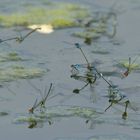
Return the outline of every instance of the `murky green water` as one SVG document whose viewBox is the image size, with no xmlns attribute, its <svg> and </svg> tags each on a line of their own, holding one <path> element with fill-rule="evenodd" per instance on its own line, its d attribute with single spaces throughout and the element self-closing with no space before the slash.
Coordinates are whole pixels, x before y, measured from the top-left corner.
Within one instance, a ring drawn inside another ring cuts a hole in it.
<svg viewBox="0 0 140 140">
<path fill-rule="evenodd" d="M 89 45 L 84 44 L 84 39 L 72 36 L 74 32 L 83 31 L 83 28 L 70 28 L 58 29 L 50 34 L 43 34 L 36 32 L 19 44 L 15 41 L 10 41 L 0 44 L 0 73 L 0 122 L 1 140 L 19 139 L 36 140 L 38 139 L 47 140 L 123 140 L 127 139 L 132 140 L 136 140 L 140 139 L 139 129 L 140 131 L 140 112 L 132 109 L 128 109 L 128 117 L 125 121 L 121 117 L 125 106 L 115 105 L 105 112 L 104 111 L 109 105 L 108 98 L 103 97 L 107 94 L 107 83 L 100 78 L 92 90 L 89 85 L 77 95 L 72 92 L 75 88 L 83 87 L 84 83 L 80 81 L 70 78 L 72 64 L 79 64 L 86 63 L 80 52 L 74 45 L 66 44 L 63 41 L 75 43 L 77 42 L 83 44 L 82 48 L 90 62 L 96 61 L 98 62 L 97 67 L 104 75 L 106 79 L 113 81 L 113 83 L 119 86 L 127 95 L 132 103 L 139 109 L 140 105 L 139 103 L 140 99 L 139 93 L 140 89 L 139 69 L 132 70 L 129 76 L 123 79 L 120 78 L 120 72 L 125 70 L 125 68 L 118 67 L 118 63 L 131 57 L 133 61 L 139 54 L 140 34 L 139 30 L 140 20 L 139 16 L 140 10 L 140 0 L 113 0 L 80 0 L 76 1 L 72 0 L 67 0 L 67 2 L 86 5 L 89 8 L 91 13 L 107 13 L 114 10 L 117 15 L 117 31 L 115 37 L 110 39 L 107 38 L 105 33 L 97 42 L 93 42 Z M 0 1 L 0 12 L 9 14 L 16 11 L 19 12 L 23 11 L 30 6 L 41 6 L 47 4 L 47 0 L 35 1 L 27 1 L 7 0 L 5 1 Z M 46 102 L 47 107 L 45 114 L 36 114 L 35 116 L 28 113 L 29 108 L 31 108 L 36 99 L 40 99 L 41 98 L 40 94 L 43 94 L 46 86 L 48 87 L 49 83 L 53 83 L 53 90 L 51 94 L 56 96 Z M 19 27 L 6 28 L 0 27 L 0 38 L 7 38 L 18 34 L 14 29 L 24 29 Z M 139 56 L 135 63 L 136 64 L 140 65 L 140 60 Z M 109 21 L 109 32 L 112 21 Z M 25 67 L 29 71 L 24 71 Z M 29 32 L 26 29 L 24 33 Z"/>
</svg>

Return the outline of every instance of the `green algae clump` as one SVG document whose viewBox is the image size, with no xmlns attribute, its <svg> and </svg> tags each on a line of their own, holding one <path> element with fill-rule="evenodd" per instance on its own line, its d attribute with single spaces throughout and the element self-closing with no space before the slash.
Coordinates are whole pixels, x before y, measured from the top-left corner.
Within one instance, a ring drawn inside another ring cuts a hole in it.
<svg viewBox="0 0 140 140">
<path fill-rule="evenodd" d="M 38 7 L 32 6 L 28 6 L 24 12 L 16 12 L 5 14 L 0 14 L 0 19 L 1 25 L 5 27 L 18 26 L 27 26 L 35 24 L 49 24 L 53 26 L 54 28 L 58 28 L 73 27 L 77 26 L 77 18 L 80 19 L 82 19 L 88 16 L 89 14 L 88 10 L 84 7 L 79 5 L 69 3 L 65 3 L 57 2 L 58 3 L 53 3 L 50 5 L 46 5 L 46 7 L 42 6 Z"/>
<path fill-rule="evenodd" d="M 0 81 L 5 81 L 7 82 L 19 79 L 26 79 L 35 78 L 43 76 L 46 72 L 45 70 L 38 68 L 31 68 L 20 66 L 14 66 L 12 67 L 3 68 L 3 70 L 1 67 L 0 72 Z"/>
</svg>

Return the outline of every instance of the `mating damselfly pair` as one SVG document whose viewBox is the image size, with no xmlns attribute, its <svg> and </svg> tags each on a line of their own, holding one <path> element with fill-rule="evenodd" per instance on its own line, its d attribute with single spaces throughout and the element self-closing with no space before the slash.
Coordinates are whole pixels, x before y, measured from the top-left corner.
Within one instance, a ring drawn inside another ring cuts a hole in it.
<svg viewBox="0 0 140 140">
<path fill-rule="evenodd" d="M 132 110 L 137 111 L 138 108 L 133 107 L 131 106 L 131 102 L 129 98 L 128 98 L 126 94 L 122 93 L 122 91 L 118 88 L 111 83 L 113 82 L 108 81 L 101 72 L 100 73 L 96 67 L 96 64 L 92 63 L 89 63 L 89 62 L 86 56 L 79 43 L 75 43 L 74 45 L 79 49 L 84 58 L 86 62 L 86 64 L 79 64 L 71 65 L 72 71 L 71 69 L 72 76 L 71 74 L 71 78 L 73 78 L 77 80 L 85 82 L 85 85 L 83 87 L 74 89 L 73 91 L 74 93 L 78 93 L 82 90 L 89 85 L 93 87 L 97 79 L 102 78 L 108 85 L 108 94 L 107 96 L 109 100 L 110 105 L 104 110 L 106 111 L 115 104 L 120 104 L 124 106 L 125 106 L 124 111 L 122 115 L 122 118 L 125 119 L 127 118 L 127 110 L 129 106 Z M 131 58 L 129 58 L 129 63 L 128 67 L 127 67 L 125 72 L 122 73 L 123 77 L 127 77 L 130 73 L 132 69 L 131 67 L 134 62 L 135 62 L 137 58 L 136 57 L 132 63 L 131 62 Z M 85 71 L 84 74 L 80 74 L 80 70 L 78 70 L 82 68 L 86 70 Z"/>
</svg>

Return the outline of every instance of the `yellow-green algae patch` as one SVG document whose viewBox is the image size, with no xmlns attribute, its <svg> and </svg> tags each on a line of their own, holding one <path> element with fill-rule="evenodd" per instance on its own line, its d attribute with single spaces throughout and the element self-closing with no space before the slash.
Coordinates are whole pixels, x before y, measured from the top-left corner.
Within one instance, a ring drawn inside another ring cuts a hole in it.
<svg viewBox="0 0 140 140">
<path fill-rule="evenodd" d="M 48 71 L 40 68 L 33 68 L 32 66 L 32 68 L 20 66 L 19 65 L 15 66 L 17 65 L 13 66 L 11 66 L 3 68 L 0 69 L 0 81 L 8 81 L 6 82 L 19 79 L 27 79 L 39 77 L 43 76 L 43 75 Z"/>
<path fill-rule="evenodd" d="M 63 117 L 63 118 L 72 117 L 78 117 L 88 119 L 93 119 L 99 116 L 99 112 L 98 114 L 95 109 L 87 107 L 73 106 L 51 106 L 53 107 L 48 107 L 44 113 L 43 114 L 38 112 L 39 113 L 37 113 L 30 115 L 30 114 L 18 116 L 12 121 L 15 123 L 20 123 L 36 121 L 38 122 L 42 121 L 43 122 L 48 120 L 49 119 L 57 118 L 60 117 L 58 118 Z"/>
<path fill-rule="evenodd" d="M 88 38 L 95 39 L 99 38 L 104 35 L 109 37 L 113 37 L 115 34 L 115 27 L 111 27 L 113 28 L 113 31 L 111 33 L 108 31 L 108 27 L 106 26 L 109 26 L 108 23 L 103 23 L 101 24 L 100 22 L 95 24 L 98 24 L 95 26 L 86 28 L 82 31 L 77 32 L 73 33 L 74 36 L 82 38 Z M 111 24 L 110 26 L 112 26 Z"/>
<path fill-rule="evenodd" d="M 76 32 L 71 35 L 81 38 L 88 38 L 95 39 L 100 38 L 101 35 L 102 34 L 91 31 L 85 31 L 81 32 Z"/>
<path fill-rule="evenodd" d="M 22 26 L 26 26 L 36 24 L 50 24 L 55 28 L 60 28 L 77 26 L 77 18 L 80 19 L 87 17 L 89 14 L 88 10 L 84 7 L 79 5 L 68 3 L 54 3 L 50 5 L 45 7 L 43 6 L 38 7 L 28 6 L 26 11 L 24 12 L 17 12 L 9 14 L 0 14 L 0 19 L 1 25 L 8 27 L 17 25 Z"/>
</svg>

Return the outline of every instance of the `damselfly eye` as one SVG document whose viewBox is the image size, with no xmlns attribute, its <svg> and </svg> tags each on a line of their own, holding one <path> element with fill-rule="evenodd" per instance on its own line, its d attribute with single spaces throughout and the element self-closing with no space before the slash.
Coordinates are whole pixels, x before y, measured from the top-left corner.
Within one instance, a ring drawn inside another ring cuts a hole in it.
<svg viewBox="0 0 140 140">
<path fill-rule="evenodd" d="M 111 98 L 110 100 L 109 98 L 109 102 L 112 102 Z"/>
<path fill-rule="evenodd" d="M 127 112 L 124 112 L 122 115 L 122 119 L 126 120 L 127 118 Z"/>
<path fill-rule="evenodd" d="M 75 46 L 78 48 L 80 48 L 80 44 L 79 43 L 75 43 Z"/>
</svg>

